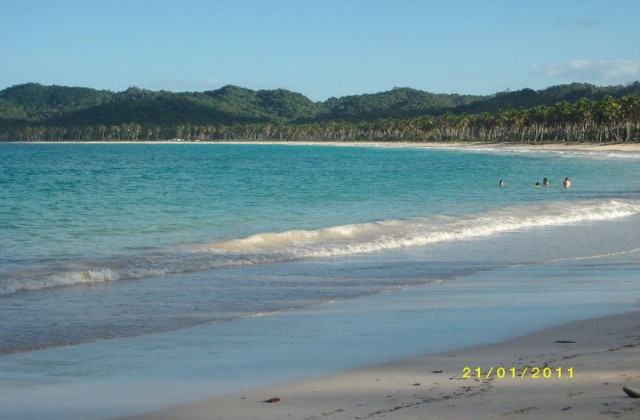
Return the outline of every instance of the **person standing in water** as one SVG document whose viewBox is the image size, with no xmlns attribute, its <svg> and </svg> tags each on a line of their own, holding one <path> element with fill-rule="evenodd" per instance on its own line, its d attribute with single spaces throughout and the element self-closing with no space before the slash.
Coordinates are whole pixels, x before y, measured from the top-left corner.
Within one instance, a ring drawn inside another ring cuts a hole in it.
<svg viewBox="0 0 640 420">
<path fill-rule="evenodd" d="M 569 178 L 567 177 L 566 177 L 563 183 L 564 188 L 565 188 L 569 189 L 571 186 L 571 182 Z"/>
</svg>

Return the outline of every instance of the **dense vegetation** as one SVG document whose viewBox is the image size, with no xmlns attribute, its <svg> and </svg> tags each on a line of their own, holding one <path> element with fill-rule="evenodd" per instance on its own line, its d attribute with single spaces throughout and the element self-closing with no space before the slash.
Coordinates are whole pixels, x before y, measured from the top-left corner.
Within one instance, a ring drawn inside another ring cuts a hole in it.
<svg viewBox="0 0 640 420">
<path fill-rule="evenodd" d="M 640 82 L 624 86 L 601 87 L 585 84 L 561 85 L 538 91 L 527 89 L 487 96 L 435 94 L 408 88 L 397 88 L 387 92 L 331 98 L 323 102 L 314 102 L 301 94 L 281 89 L 257 91 L 234 86 L 227 86 L 214 91 L 177 93 L 145 90 L 133 87 L 123 92 L 115 92 L 74 87 L 44 86 L 33 83 L 16 86 L 0 91 L 0 140 L 40 141 L 45 140 L 156 140 L 177 138 L 188 140 L 325 140 L 489 141 L 547 142 L 552 141 L 638 142 L 640 135 Z"/>
</svg>

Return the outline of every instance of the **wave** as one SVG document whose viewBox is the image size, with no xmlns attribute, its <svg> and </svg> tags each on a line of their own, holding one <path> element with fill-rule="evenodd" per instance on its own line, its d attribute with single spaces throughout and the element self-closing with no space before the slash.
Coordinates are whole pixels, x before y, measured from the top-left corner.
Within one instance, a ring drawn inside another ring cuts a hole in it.
<svg viewBox="0 0 640 420">
<path fill-rule="evenodd" d="M 16 293 L 57 287 L 137 279 L 179 273 L 202 271 L 225 267 L 293 261 L 302 259 L 336 257 L 377 252 L 401 248 L 423 246 L 445 242 L 469 240 L 528 229 L 612 220 L 640 213 L 640 201 L 622 201 L 611 200 L 602 202 L 571 202 L 508 207 L 466 217 L 432 216 L 402 220 L 388 220 L 336 226 L 312 230 L 293 230 L 261 233 L 242 238 L 210 243 L 184 246 L 170 251 L 65 266 L 26 272 L 12 272 L 0 274 L 0 297 Z"/>
<path fill-rule="evenodd" d="M 611 150 L 594 148 L 590 149 L 555 148 L 554 147 L 548 148 L 540 147 L 530 148 L 518 146 L 509 146 L 500 145 L 496 146 L 475 146 L 471 149 L 466 147 L 459 148 L 458 150 L 476 152 L 485 152 L 495 154 L 512 154 L 517 155 L 538 154 L 553 155 L 561 157 L 574 158 L 583 158 L 597 160 L 619 160 L 636 161 L 640 160 L 640 153 L 632 150 Z M 455 147 L 450 148 L 455 150 Z"/>
<path fill-rule="evenodd" d="M 532 228 L 611 220 L 640 213 L 640 202 L 624 202 L 611 200 L 603 203 L 587 203 L 581 202 L 535 205 L 504 208 L 483 214 L 464 217 L 427 217 L 408 220 L 391 220 L 333 227 L 314 230 L 294 230 L 277 233 L 266 233 L 253 235 L 245 238 L 196 246 L 193 251 L 214 253 L 231 252 L 266 251 L 285 252 L 299 258 L 339 256 L 426 245 L 450 241 L 465 240 L 508 232 Z"/>
</svg>

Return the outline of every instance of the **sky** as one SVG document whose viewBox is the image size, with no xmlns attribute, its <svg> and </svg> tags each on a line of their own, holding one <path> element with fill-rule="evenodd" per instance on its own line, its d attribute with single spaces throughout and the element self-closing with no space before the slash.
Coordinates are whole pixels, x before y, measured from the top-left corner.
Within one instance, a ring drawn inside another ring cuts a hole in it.
<svg viewBox="0 0 640 420">
<path fill-rule="evenodd" d="M 636 0 L 0 0 L 0 89 L 28 82 L 121 91 L 131 87 L 181 92 L 214 90 L 230 84 L 253 89 L 286 89 L 299 92 L 313 100 L 385 91 L 398 87 L 409 87 L 431 92 L 488 95 L 507 90 L 538 89 L 571 82 L 585 82 L 603 86 L 626 84 L 640 79 L 640 1 Z"/>
</svg>

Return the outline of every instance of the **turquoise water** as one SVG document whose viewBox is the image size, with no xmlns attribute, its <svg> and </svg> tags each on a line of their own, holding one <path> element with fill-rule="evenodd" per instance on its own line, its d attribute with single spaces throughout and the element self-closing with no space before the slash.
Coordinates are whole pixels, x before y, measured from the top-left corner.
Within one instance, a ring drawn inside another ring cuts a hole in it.
<svg viewBox="0 0 640 420">
<path fill-rule="evenodd" d="M 0 191 L 2 227 L 1 264 L 3 272 L 29 270 L 35 267 L 54 270 L 64 264 L 87 263 L 109 268 L 103 260 L 128 256 L 138 257 L 152 251 L 173 252 L 181 246 L 218 242 L 257 234 L 319 229 L 370 222 L 441 216 L 472 216 L 509 206 L 626 197 L 640 191 L 640 180 L 635 175 L 637 161 L 568 159 L 562 156 L 534 155 L 519 156 L 434 150 L 241 145 L 190 145 L 2 144 L 0 151 Z M 529 188 L 543 177 L 552 179 L 552 187 L 536 190 Z M 570 174 L 574 179 L 574 189 L 568 192 L 561 188 L 561 180 Z M 13 286 L 0 283 L 0 292 L 11 292 Z M 506 189 L 496 189 L 498 179 L 506 179 Z"/>
<path fill-rule="evenodd" d="M 492 150 L 435 150 L 408 148 L 203 144 L 0 144 L 0 378 L 0 410 L 17 417 L 45 417 L 57 409 L 62 417 L 112 417 L 188 401 L 214 393 L 315 375 L 411 355 L 501 339 L 569 320 L 637 309 L 640 285 L 635 278 L 638 269 L 640 213 L 640 157 L 632 153 L 613 154 Z M 567 175 L 574 181 L 569 191 L 560 185 Z M 552 185 L 534 188 L 546 176 Z"/>
</svg>

